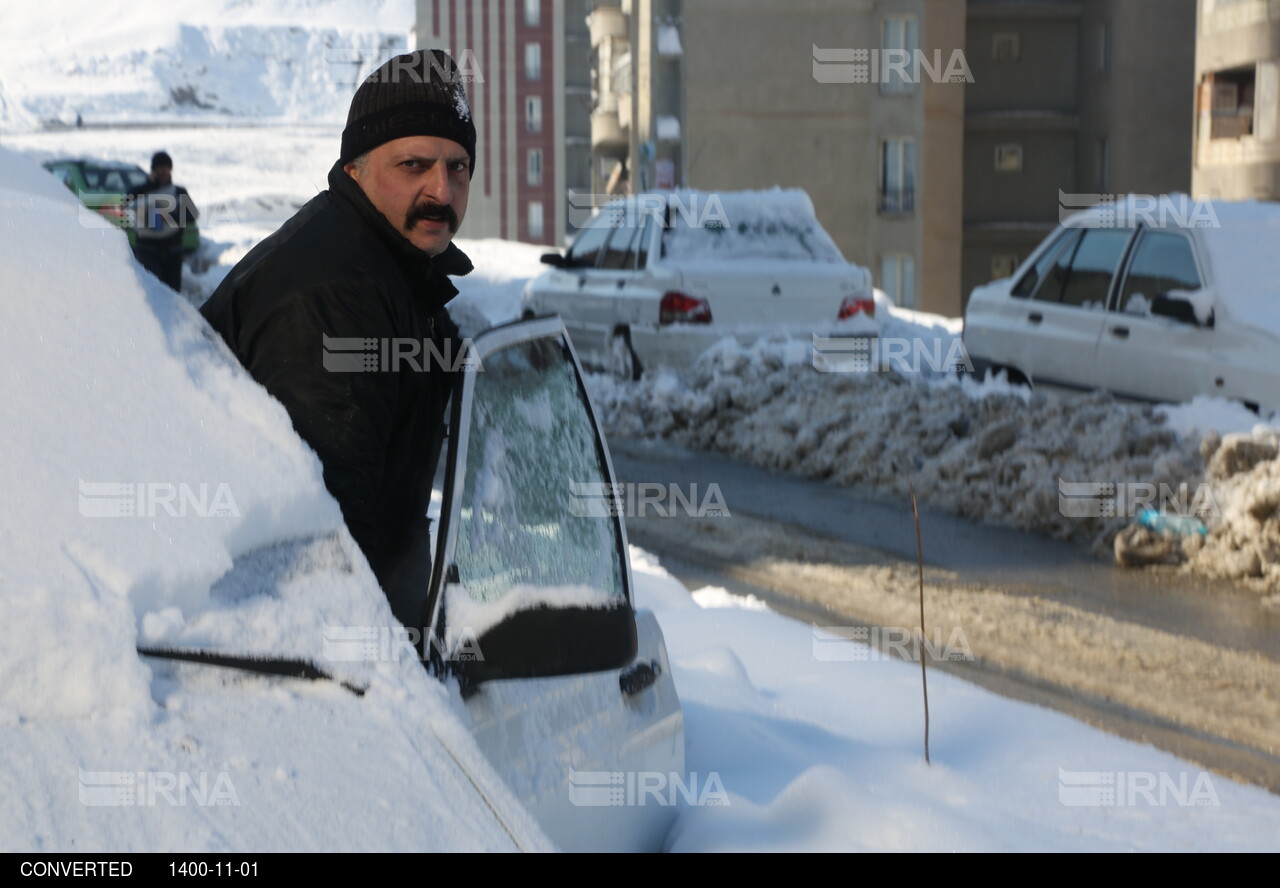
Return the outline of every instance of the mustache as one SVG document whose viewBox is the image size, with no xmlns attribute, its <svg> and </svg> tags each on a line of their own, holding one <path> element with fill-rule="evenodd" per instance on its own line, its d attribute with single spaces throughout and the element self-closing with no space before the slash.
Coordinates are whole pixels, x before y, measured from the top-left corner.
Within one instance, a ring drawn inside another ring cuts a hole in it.
<svg viewBox="0 0 1280 888">
<path fill-rule="evenodd" d="M 448 223 L 450 233 L 456 233 L 458 226 L 458 221 L 456 213 L 451 206 L 432 202 L 428 202 L 415 206 L 406 216 L 405 228 L 411 228 L 418 220 L 441 221 Z"/>
</svg>

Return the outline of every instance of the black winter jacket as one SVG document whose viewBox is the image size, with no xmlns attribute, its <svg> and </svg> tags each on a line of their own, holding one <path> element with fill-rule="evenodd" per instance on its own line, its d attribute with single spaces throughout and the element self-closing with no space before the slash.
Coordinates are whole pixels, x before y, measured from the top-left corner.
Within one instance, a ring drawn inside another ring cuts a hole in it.
<svg viewBox="0 0 1280 888">
<path fill-rule="evenodd" d="M 443 436 L 444 408 L 456 377 L 422 347 L 415 361 L 380 362 L 378 369 L 333 372 L 337 362 L 355 359 L 350 344 L 325 344 L 323 337 L 374 339 L 381 342 L 435 340 L 438 355 L 456 357 L 463 343 L 444 306 L 458 293 L 446 274 L 463 275 L 473 270 L 470 260 L 454 244 L 434 259 L 415 247 L 389 223 L 337 163 L 329 174 L 329 186 L 238 263 L 200 311 L 254 378 L 285 406 L 298 433 L 314 448 L 324 468 L 324 482 L 341 507 L 347 525 L 373 569 L 399 621 L 422 630 L 430 569 L 429 527 L 426 515 Z"/>
</svg>

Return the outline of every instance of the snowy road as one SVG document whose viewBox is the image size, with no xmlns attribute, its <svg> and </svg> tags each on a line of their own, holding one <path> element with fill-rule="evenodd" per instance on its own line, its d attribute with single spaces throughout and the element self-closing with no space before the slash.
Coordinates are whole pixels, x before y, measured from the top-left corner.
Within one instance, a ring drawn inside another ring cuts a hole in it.
<svg viewBox="0 0 1280 888">
<path fill-rule="evenodd" d="M 926 570 L 928 637 L 964 638 L 976 659 L 935 664 L 1003 694 L 1054 708 L 1125 737 L 1145 741 L 1220 772 L 1280 791 L 1279 704 L 1273 689 L 1280 685 L 1280 613 L 1258 606 L 1257 597 L 1229 586 L 1166 572 L 1124 572 L 1091 559 L 1077 547 L 1016 531 L 977 526 L 961 518 L 926 511 L 922 517 Z M 663 565 L 691 588 L 709 585 L 763 598 L 776 609 L 818 626 L 913 627 L 918 618 L 915 536 L 909 508 L 848 489 L 774 474 L 716 455 L 632 441 L 612 441 L 611 446 L 620 482 L 678 485 L 701 501 L 711 483 L 718 485 L 728 516 L 692 518 L 680 509 L 629 506 L 628 531 L 633 542 L 662 557 Z"/>
</svg>

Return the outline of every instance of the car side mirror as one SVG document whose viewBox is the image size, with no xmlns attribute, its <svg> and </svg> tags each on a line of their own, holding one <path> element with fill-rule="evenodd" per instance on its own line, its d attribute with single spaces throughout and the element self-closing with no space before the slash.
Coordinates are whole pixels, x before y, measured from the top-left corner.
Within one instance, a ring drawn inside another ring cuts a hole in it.
<svg viewBox="0 0 1280 888">
<path fill-rule="evenodd" d="M 1151 315 L 1167 317 L 1187 324 L 1212 328 L 1214 324 L 1212 311 L 1206 322 L 1202 323 L 1196 314 L 1195 308 L 1189 300 L 1165 294 L 1160 294 L 1154 297 L 1151 307 Z"/>
<path fill-rule="evenodd" d="M 566 257 L 557 252 L 549 252 L 541 255 L 540 260 L 541 264 L 546 264 L 556 268 L 564 268 L 568 265 Z"/>
</svg>

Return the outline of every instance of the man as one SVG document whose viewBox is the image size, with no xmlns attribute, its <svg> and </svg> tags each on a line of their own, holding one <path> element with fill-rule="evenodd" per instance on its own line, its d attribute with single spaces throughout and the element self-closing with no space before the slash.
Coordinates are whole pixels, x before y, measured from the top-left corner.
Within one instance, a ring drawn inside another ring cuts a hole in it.
<svg viewBox="0 0 1280 888">
<path fill-rule="evenodd" d="M 476 132 L 462 80 L 452 58 L 440 51 L 419 51 L 392 59 L 361 84 L 352 100 L 338 160 L 328 174 L 329 187 L 241 260 L 201 310 L 253 376 L 286 407 L 299 434 L 315 449 L 323 465 L 325 482 L 401 622 L 412 628 L 422 627 L 430 568 L 427 510 L 443 437 L 443 412 L 455 378 L 449 367 L 424 359 L 433 343 L 436 355 L 457 354 L 458 332 L 444 307 L 458 292 L 447 276 L 471 272 L 471 261 L 451 242 L 465 215 L 476 156 Z M 340 366 L 337 338 L 395 347 L 417 342 L 419 360 Z"/>
<path fill-rule="evenodd" d="M 153 155 L 147 183 L 130 191 L 128 197 L 134 208 L 132 220 L 136 233 L 135 256 L 141 264 L 172 289 L 180 291 L 181 285 L 184 228 L 198 219 L 198 213 L 186 189 L 172 182 L 173 161 L 166 152 L 160 151 Z"/>
</svg>

